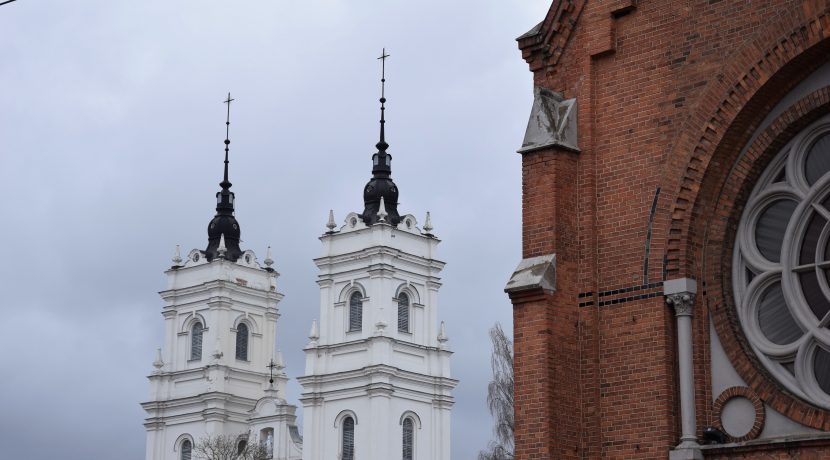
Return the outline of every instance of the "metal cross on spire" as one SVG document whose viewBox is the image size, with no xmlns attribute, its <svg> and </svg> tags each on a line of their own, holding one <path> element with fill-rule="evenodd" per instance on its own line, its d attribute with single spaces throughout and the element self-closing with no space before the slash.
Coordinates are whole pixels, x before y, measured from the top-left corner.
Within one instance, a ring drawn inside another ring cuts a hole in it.
<svg viewBox="0 0 830 460">
<path fill-rule="evenodd" d="M 385 60 L 390 57 L 390 55 L 386 53 L 385 48 L 383 48 L 381 56 L 376 59 L 383 61 L 382 62 L 382 80 L 381 78 L 382 86 L 382 98 L 384 98 L 385 80 Z M 386 101 L 382 101 L 380 102 L 384 102 Z"/>
<path fill-rule="evenodd" d="M 224 102 L 227 106 L 226 131 L 226 138 L 224 142 L 225 146 L 224 174 L 223 188 L 229 188 L 231 185 L 228 179 L 228 167 L 229 161 L 228 157 L 229 153 L 229 146 L 230 142 L 229 138 L 230 112 L 230 103 L 235 100 L 231 98 L 230 91 L 227 98 Z"/>
<path fill-rule="evenodd" d="M 382 92 L 380 100 L 381 104 L 380 135 L 380 140 L 376 146 L 377 146 L 381 155 L 385 155 L 385 151 L 388 147 L 388 145 L 385 141 L 385 105 L 386 100 L 385 95 L 385 61 L 390 55 L 386 53 L 385 48 L 383 48 L 381 57 L 376 58 L 382 61 L 382 76 L 381 80 L 382 86 Z"/>
<path fill-rule="evenodd" d="M 265 367 L 269 368 L 270 377 L 269 379 L 269 383 L 273 384 L 274 383 L 273 374 L 273 370 L 279 366 L 274 362 L 273 358 L 272 357 L 269 364 Z"/>
</svg>

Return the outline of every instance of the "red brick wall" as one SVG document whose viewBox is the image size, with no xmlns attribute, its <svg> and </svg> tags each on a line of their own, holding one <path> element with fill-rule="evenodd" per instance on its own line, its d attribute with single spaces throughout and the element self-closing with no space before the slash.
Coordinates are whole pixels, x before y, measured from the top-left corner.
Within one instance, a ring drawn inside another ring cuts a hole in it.
<svg viewBox="0 0 830 460">
<path fill-rule="evenodd" d="M 535 83 L 578 100 L 579 154 L 550 149 L 523 155 L 523 256 L 557 253 L 557 290 L 553 295 L 513 298 L 516 360 L 516 442 L 518 459 L 559 458 L 664 458 L 679 438 L 679 412 L 676 385 L 674 316 L 661 295 L 661 280 L 687 276 L 701 281 L 694 326 L 698 428 L 711 423 L 708 342 L 708 305 L 723 305 L 723 290 L 702 282 L 723 283 L 723 279 L 705 272 L 704 248 L 726 244 L 706 237 L 710 221 L 727 219 L 714 208 L 734 158 L 769 110 L 799 81 L 830 58 L 830 0 L 614 0 L 556 0 L 538 35 L 521 39 L 519 45 L 534 74 Z"/>
</svg>

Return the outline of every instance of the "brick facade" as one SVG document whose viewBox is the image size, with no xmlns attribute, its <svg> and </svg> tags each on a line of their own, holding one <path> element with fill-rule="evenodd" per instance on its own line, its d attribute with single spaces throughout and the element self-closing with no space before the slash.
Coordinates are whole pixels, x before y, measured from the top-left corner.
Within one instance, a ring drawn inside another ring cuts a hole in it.
<svg viewBox="0 0 830 460">
<path fill-rule="evenodd" d="M 662 281 L 682 277 L 699 280 L 693 326 L 696 418 L 699 435 L 704 426 L 715 425 L 709 350 L 709 314 L 732 364 L 762 401 L 798 423 L 826 431 L 830 430 L 830 412 L 816 408 L 786 393 L 758 369 L 732 312 L 729 272 L 735 228 L 748 192 L 776 150 L 807 123 L 830 111 L 830 89 L 822 89 L 802 99 L 774 120 L 740 158 L 751 136 L 773 108 L 794 86 L 830 60 L 830 0 L 555 0 L 541 26 L 518 39 L 522 54 L 534 76 L 534 84 L 577 100 L 578 152 L 550 147 L 523 153 L 523 258 L 556 253 L 556 291 L 510 295 L 514 306 L 516 394 L 516 446 L 518 459 L 666 458 L 680 437 L 675 316 L 662 297 Z M 830 458 L 830 442 L 816 440 L 773 445 L 746 439 L 740 449 L 705 449 L 706 458 L 795 458 Z"/>
</svg>

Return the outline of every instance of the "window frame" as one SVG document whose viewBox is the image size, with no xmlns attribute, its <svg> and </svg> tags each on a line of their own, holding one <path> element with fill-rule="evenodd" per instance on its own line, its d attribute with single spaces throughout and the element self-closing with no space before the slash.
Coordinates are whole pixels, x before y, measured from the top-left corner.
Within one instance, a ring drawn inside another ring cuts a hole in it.
<svg viewBox="0 0 830 460">
<path fill-rule="evenodd" d="M 356 430 L 356 422 L 354 417 L 349 414 L 342 418 L 340 433 L 340 456 L 341 460 L 355 460 Z M 350 427 L 351 431 L 351 452 L 349 456 L 346 455 L 347 429 L 350 421 L 351 423 Z"/>
<path fill-rule="evenodd" d="M 191 362 L 201 361 L 204 350 L 204 333 L 206 329 L 201 320 L 196 320 L 189 329 L 188 340 L 188 361 Z M 195 340 L 197 336 L 195 332 L 198 325 L 199 331 L 198 355 L 197 357 Z"/>
<path fill-rule="evenodd" d="M 412 334 L 412 302 L 411 298 L 407 292 L 400 292 L 397 297 L 397 324 L 399 333 Z M 401 327 L 403 313 L 405 313 L 405 328 Z M 403 298 L 407 302 L 402 303 Z"/>
<path fill-rule="evenodd" d="M 349 296 L 348 301 L 347 332 L 362 332 L 364 301 L 365 298 L 361 292 L 355 289 Z M 357 320 L 354 319 L 356 312 Z"/>
<path fill-rule="evenodd" d="M 245 322 L 241 322 L 234 328 L 235 338 L 235 356 L 236 360 L 248 362 L 250 361 L 250 357 L 251 327 Z M 244 355 L 240 358 L 240 338 L 244 339 L 243 349 Z"/>
<path fill-rule="evenodd" d="M 830 391 L 823 390 L 817 379 L 815 358 L 820 349 L 830 351 L 830 332 L 822 326 L 830 321 L 830 314 L 823 314 L 824 318 L 817 318 L 803 282 L 806 275 L 815 269 L 819 284 L 810 294 L 822 296 L 829 302 L 827 286 L 822 274 L 830 260 L 818 254 L 826 249 L 829 225 L 830 207 L 825 203 L 830 197 L 830 171 L 825 171 L 823 175 L 812 183 L 808 182 L 805 168 L 807 156 L 818 141 L 830 135 L 830 116 L 825 115 L 800 132 L 778 152 L 766 166 L 753 186 L 740 217 L 738 229 L 735 233 L 732 270 L 732 291 L 740 327 L 747 342 L 759 359 L 759 363 L 777 383 L 799 398 L 821 408 L 830 409 Z M 787 218 L 787 225 L 781 237 L 781 254 L 777 261 L 766 257 L 758 247 L 757 224 L 773 205 L 782 200 L 794 200 L 798 205 Z M 762 312 L 764 297 L 776 287 L 782 290 L 784 302 L 783 311 L 801 331 L 801 336 L 785 344 L 778 343 L 771 335 L 782 322 L 764 324 Z M 822 215 L 826 221 L 818 231 L 815 259 L 809 262 L 802 259 L 802 249 L 809 232 L 812 219 Z"/>
</svg>

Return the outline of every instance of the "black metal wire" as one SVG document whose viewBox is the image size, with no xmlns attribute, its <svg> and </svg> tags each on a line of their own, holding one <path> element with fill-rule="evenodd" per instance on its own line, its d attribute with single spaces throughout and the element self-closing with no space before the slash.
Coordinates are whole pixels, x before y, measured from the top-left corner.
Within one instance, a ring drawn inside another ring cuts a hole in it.
<svg viewBox="0 0 830 460">
<path fill-rule="evenodd" d="M 0 6 L 2 6 L 2 5 L 16 1 L 17 0 L 6 0 L 4 1 L 0 1 Z"/>
</svg>

